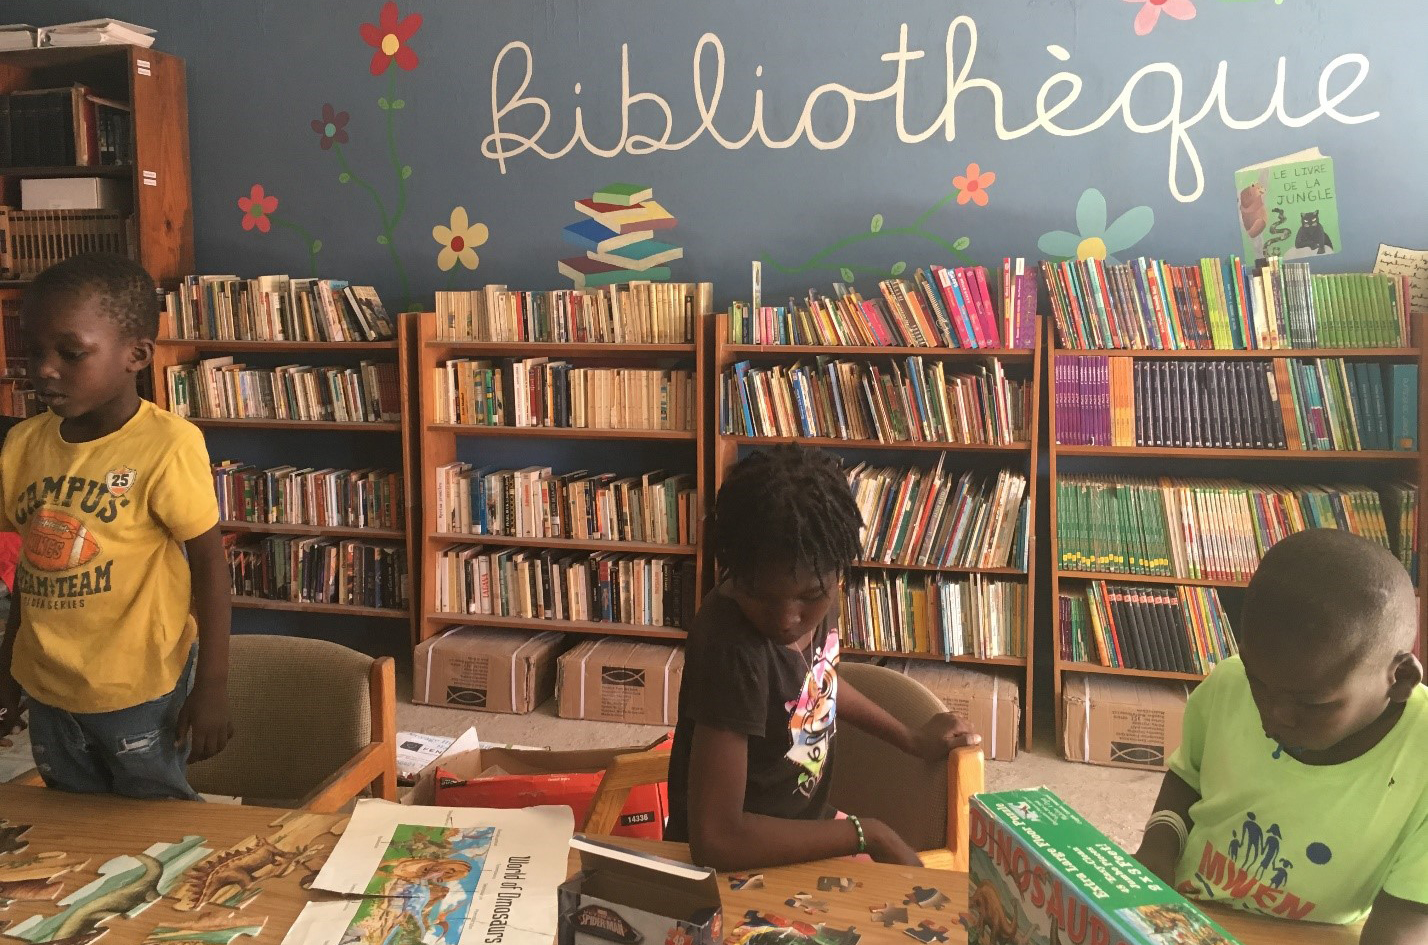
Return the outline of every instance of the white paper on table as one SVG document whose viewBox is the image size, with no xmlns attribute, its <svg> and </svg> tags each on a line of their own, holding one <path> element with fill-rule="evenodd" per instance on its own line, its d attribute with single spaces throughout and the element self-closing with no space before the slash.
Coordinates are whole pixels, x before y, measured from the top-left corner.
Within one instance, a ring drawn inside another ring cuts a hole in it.
<svg viewBox="0 0 1428 945">
<path fill-rule="evenodd" d="M 455 738 L 414 732 L 397 732 L 397 766 L 399 774 L 406 777 L 413 777 L 442 755 L 455 740 Z"/>
<path fill-rule="evenodd" d="M 398 923 L 415 927 L 428 945 L 549 945 L 557 931 L 557 888 L 565 879 L 574 818 L 569 807 L 542 806 L 518 810 L 405 806 L 370 799 L 359 801 L 343 834 L 311 888 L 367 898 L 358 901 L 309 904 L 286 941 L 308 945 L 351 945 L 384 942 Z M 413 827 L 441 828 L 418 842 L 411 837 Z M 407 850 L 390 851 L 405 841 Z"/>
</svg>

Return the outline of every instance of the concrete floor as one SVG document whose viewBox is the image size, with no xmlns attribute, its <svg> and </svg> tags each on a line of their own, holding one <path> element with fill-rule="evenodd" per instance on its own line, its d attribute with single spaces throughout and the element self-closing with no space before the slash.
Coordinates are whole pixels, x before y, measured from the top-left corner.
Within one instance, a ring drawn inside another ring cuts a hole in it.
<svg viewBox="0 0 1428 945">
<path fill-rule="evenodd" d="M 1015 762 L 987 762 L 986 782 L 988 791 L 1045 786 L 1055 792 L 1118 844 L 1134 850 L 1162 780 L 1161 773 L 1102 767 L 1063 761 L 1049 741 L 1020 754 Z M 407 691 L 399 689 L 398 730 L 453 736 L 475 726 L 481 741 L 564 749 L 643 745 L 657 740 L 666 728 L 557 718 L 553 699 L 527 715 L 505 715 L 409 704 Z"/>
</svg>

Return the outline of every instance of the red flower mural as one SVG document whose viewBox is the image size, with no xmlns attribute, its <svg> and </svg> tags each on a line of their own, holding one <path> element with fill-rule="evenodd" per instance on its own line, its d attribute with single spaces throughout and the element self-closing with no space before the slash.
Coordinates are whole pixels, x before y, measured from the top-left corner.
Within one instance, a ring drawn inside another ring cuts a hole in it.
<svg viewBox="0 0 1428 945">
<path fill-rule="evenodd" d="M 239 198 L 237 204 L 243 212 L 242 226 L 245 231 L 256 228 L 263 233 L 270 232 L 271 222 L 268 215 L 276 211 L 278 204 L 278 197 L 266 195 L 262 184 L 254 184 L 248 197 Z"/>
<path fill-rule="evenodd" d="M 329 150 L 333 144 L 346 144 L 350 140 L 345 127 L 351 117 L 347 111 L 336 112 L 331 104 L 323 104 L 322 109 L 322 118 L 312 120 L 311 125 L 313 131 L 321 136 L 320 145 L 323 150 Z"/>
<path fill-rule="evenodd" d="M 422 15 L 413 12 L 404 18 L 400 17 L 396 0 L 389 0 L 381 9 L 378 24 L 361 23 L 360 31 L 363 41 L 375 50 L 369 67 L 373 76 L 384 74 L 393 62 L 404 71 L 410 71 L 419 64 L 419 58 L 407 43 L 422 25 Z"/>
</svg>

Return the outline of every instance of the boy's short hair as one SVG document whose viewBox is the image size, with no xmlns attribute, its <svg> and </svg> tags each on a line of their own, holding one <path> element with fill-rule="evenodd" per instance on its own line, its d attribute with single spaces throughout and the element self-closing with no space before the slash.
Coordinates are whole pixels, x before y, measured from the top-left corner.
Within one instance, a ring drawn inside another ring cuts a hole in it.
<svg viewBox="0 0 1428 945">
<path fill-rule="evenodd" d="M 118 327 L 123 337 L 138 340 L 155 340 L 159 325 L 159 304 L 155 283 L 145 269 L 136 262 L 122 255 L 107 253 L 88 253 L 71 257 L 46 269 L 37 276 L 25 293 L 22 312 L 28 318 L 43 301 L 61 295 L 79 298 L 92 296 L 99 302 L 102 310 Z"/>
<path fill-rule="evenodd" d="M 754 451 L 734 467 L 719 490 L 711 523 L 711 545 L 722 569 L 735 576 L 753 575 L 773 565 L 820 575 L 845 572 L 859 556 L 862 518 L 841 465 L 835 455 L 793 443 Z"/>
<path fill-rule="evenodd" d="M 1295 533 L 1272 546 L 1260 563 L 1246 590 L 1242 614 L 1242 633 L 1291 636 L 1297 646 L 1327 646 L 1342 657 L 1355 659 L 1374 655 L 1382 649 L 1410 646 L 1416 629 L 1415 600 L 1411 579 L 1402 563 L 1381 545 L 1341 529 L 1319 528 Z"/>
</svg>

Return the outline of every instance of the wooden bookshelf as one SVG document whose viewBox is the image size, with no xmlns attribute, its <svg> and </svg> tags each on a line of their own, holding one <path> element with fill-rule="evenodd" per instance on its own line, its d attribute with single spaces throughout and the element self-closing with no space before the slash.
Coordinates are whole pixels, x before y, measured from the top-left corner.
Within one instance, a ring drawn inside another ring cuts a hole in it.
<svg viewBox="0 0 1428 945">
<path fill-rule="evenodd" d="M 1026 582 L 1024 640 L 1026 657 L 945 657 L 932 654 L 844 648 L 842 653 L 860 656 L 906 658 L 1015 672 L 1022 694 L 1024 743 L 1030 744 L 1033 720 L 1035 620 L 1036 521 L 1038 446 L 1042 376 L 1041 331 L 1032 349 L 778 345 L 729 344 L 728 316 L 720 314 L 710 325 L 712 362 L 707 381 L 711 413 L 718 414 L 718 386 L 724 370 L 743 360 L 757 365 L 784 364 L 826 356 L 884 363 L 913 356 L 949 362 L 951 368 L 989 358 L 999 358 L 1009 369 L 1022 371 L 1033 387 L 1029 439 L 1009 444 L 972 444 L 941 442 L 895 442 L 827 437 L 727 435 L 721 432 L 718 416 L 711 416 L 710 499 L 740 456 L 753 447 L 782 443 L 797 443 L 826 448 L 852 457 L 876 454 L 879 463 L 928 466 L 937 453 L 947 453 L 947 469 L 954 475 L 974 462 L 985 468 L 1012 467 L 1028 476 L 1028 571 L 1015 568 L 968 568 L 913 565 L 862 560 L 855 564 L 854 571 L 877 571 L 956 576 L 983 575 Z"/>
<path fill-rule="evenodd" d="M 695 342 L 660 344 L 497 342 L 439 338 L 435 313 L 416 315 L 413 347 L 416 354 L 413 385 L 417 391 L 416 452 L 421 482 L 420 519 L 414 523 L 413 547 L 421 550 L 418 641 L 433 637 L 451 626 L 506 628 L 677 642 L 686 636 L 683 628 L 618 623 L 439 612 L 436 573 L 444 549 L 458 545 L 561 551 L 616 552 L 694 560 L 698 594 L 707 586 L 706 565 L 700 543 L 674 544 L 593 539 L 545 538 L 447 532 L 437 517 L 437 470 L 464 458 L 477 465 L 508 467 L 531 464 L 550 467 L 558 473 L 580 468 L 594 474 L 606 471 L 598 459 L 567 460 L 567 452 L 603 445 L 613 455 L 627 449 L 656 450 L 672 459 L 661 467 L 669 472 L 693 474 L 696 492 L 696 517 L 702 520 L 706 504 L 706 452 L 710 409 L 704 381 L 704 321 L 711 300 L 702 296 L 695 308 Z M 516 359 L 543 355 L 585 367 L 686 368 L 694 372 L 694 430 L 661 430 L 495 426 L 436 422 L 436 368 L 453 358 Z M 486 460 L 487 451 L 518 451 L 521 461 L 506 458 Z"/>
<path fill-rule="evenodd" d="M 1068 672 L 1136 679 L 1196 683 L 1205 678 L 1200 674 L 1120 668 L 1063 659 L 1062 640 L 1068 628 L 1062 626 L 1059 600 L 1063 585 L 1080 587 L 1094 581 L 1165 586 L 1202 587 L 1231 592 L 1221 600 L 1233 621 L 1238 619 L 1238 605 L 1248 580 L 1162 576 L 1064 569 L 1059 567 L 1058 488 L 1064 474 L 1084 472 L 1100 475 L 1185 476 L 1205 475 L 1204 465 L 1182 472 L 1167 462 L 1138 465 L 1144 459 L 1210 463 L 1211 474 L 1268 482 L 1277 481 L 1265 475 L 1266 468 L 1285 468 L 1285 483 L 1337 481 L 1369 484 L 1388 479 L 1403 479 L 1418 483 L 1418 523 L 1420 543 L 1428 528 L 1428 467 L 1422 449 L 1428 429 L 1428 386 L 1420 382 L 1428 368 L 1428 347 L 1216 350 L 1065 349 L 1048 342 L 1046 373 L 1054 379 L 1059 360 L 1087 356 L 1111 356 L 1138 359 L 1237 359 L 1343 358 L 1417 364 L 1419 379 L 1419 451 L 1248 449 L 1061 445 L 1056 440 L 1058 404 L 1054 385 L 1047 396 L 1050 543 L 1051 618 L 1054 691 L 1058 743 L 1064 730 L 1062 694 Z M 1428 586 L 1428 557 L 1420 552 L 1418 582 L 1420 650 L 1428 640 L 1428 607 L 1421 589 Z M 1412 326 L 1415 339 L 1423 339 L 1424 321 L 1418 317 Z"/>
<path fill-rule="evenodd" d="M 363 433 L 362 443 L 397 441 L 401 462 L 371 464 L 402 473 L 404 526 L 397 528 L 329 526 L 238 521 L 220 521 L 221 532 L 246 536 L 280 535 L 363 540 L 397 545 L 406 553 L 409 608 L 385 608 L 233 596 L 234 607 L 299 613 L 396 619 L 408 622 L 408 638 L 414 641 L 417 627 L 416 590 L 419 555 L 414 553 L 412 525 L 419 493 L 412 488 L 414 472 L 409 410 L 403 409 L 401 421 L 375 422 L 344 422 L 315 420 L 245 419 L 191 417 L 189 421 L 207 432 L 212 460 L 241 459 L 257 443 L 250 438 L 265 433 L 302 434 L 301 455 L 283 456 L 282 463 L 320 467 L 333 464 L 324 457 L 323 446 Z M 250 354 L 262 364 L 287 362 L 297 355 L 306 363 L 349 365 L 365 359 L 396 363 L 400 403 L 411 404 L 408 383 L 414 327 L 410 315 L 396 316 L 397 338 L 383 342 L 319 342 L 197 339 L 176 337 L 171 317 L 165 311 L 152 365 L 155 402 L 170 409 L 166 368 L 224 354 Z M 243 430 L 247 435 L 242 441 L 224 433 Z M 223 436 L 221 449 L 214 446 L 214 436 Z"/>
</svg>

